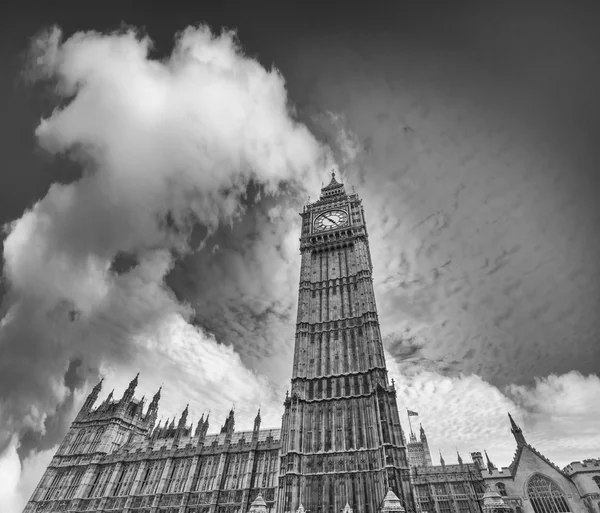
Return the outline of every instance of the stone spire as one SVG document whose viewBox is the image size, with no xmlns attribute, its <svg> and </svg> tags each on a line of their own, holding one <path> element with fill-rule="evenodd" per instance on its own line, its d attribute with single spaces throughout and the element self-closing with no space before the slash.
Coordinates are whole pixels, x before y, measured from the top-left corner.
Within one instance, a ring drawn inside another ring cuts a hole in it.
<svg viewBox="0 0 600 513">
<path fill-rule="evenodd" d="M 396 495 L 390 487 L 384 499 L 383 504 L 381 508 L 381 513 L 404 513 L 405 509 L 397 495 Z"/>
<path fill-rule="evenodd" d="M 473 461 L 481 471 L 485 469 L 484 461 L 483 463 L 483 458 L 480 452 L 472 452 L 471 455 Z"/>
<path fill-rule="evenodd" d="M 112 401 L 114 393 L 114 388 L 109 394 L 105 400 L 103 404 L 104 407 L 108 406 Z"/>
<path fill-rule="evenodd" d="M 484 450 L 486 458 L 488 471 L 491 473 L 494 470 L 496 470 L 496 466 L 492 463 L 488 455 L 486 450 Z"/>
<path fill-rule="evenodd" d="M 138 383 L 139 372 L 138 372 L 135 377 L 130 383 L 128 387 L 123 396 L 122 401 L 127 402 L 132 400 Z"/>
<path fill-rule="evenodd" d="M 95 385 L 84 403 L 82 410 L 89 411 L 92 407 L 96 401 L 101 390 L 104 378 L 100 378 L 102 379 Z"/>
<path fill-rule="evenodd" d="M 201 432 L 202 427 L 204 423 L 204 415 L 202 414 L 201 418 L 198 422 L 197 426 L 194 433 L 194 436 L 199 436 Z"/>
<path fill-rule="evenodd" d="M 188 404 L 183 411 L 179 420 L 178 425 L 178 429 L 180 430 L 185 428 L 187 420 L 188 414 L 188 410 L 189 404 Z"/>
<path fill-rule="evenodd" d="M 234 430 L 235 421 L 234 418 L 234 409 L 232 408 L 224 424 L 221 429 L 221 433 L 225 433 L 228 437 L 230 437 Z"/>
<path fill-rule="evenodd" d="M 458 462 L 461 467 L 463 465 L 463 461 L 457 449 L 457 452 Z"/>
<path fill-rule="evenodd" d="M 150 421 L 150 423 L 154 423 L 158 415 L 158 407 L 161 396 L 161 386 L 154 396 L 149 406 L 146 414 L 145 419 Z"/>
<path fill-rule="evenodd" d="M 522 446 L 527 445 L 527 443 L 525 439 L 521 429 L 515 422 L 512 417 L 510 413 L 508 413 L 511 425 L 511 431 L 517 443 L 518 447 Z"/>
</svg>

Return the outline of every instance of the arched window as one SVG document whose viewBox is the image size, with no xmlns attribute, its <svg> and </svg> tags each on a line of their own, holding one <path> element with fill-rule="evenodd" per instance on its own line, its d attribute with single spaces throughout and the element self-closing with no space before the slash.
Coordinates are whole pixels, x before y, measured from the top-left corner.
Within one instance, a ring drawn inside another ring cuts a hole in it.
<svg viewBox="0 0 600 513">
<path fill-rule="evenodd" d="M 600 487 L 600 476 L 594 476 L 593 479 L 596 484 L 598 487 L 599 489 Z"/>
<path fill-rule="evenodd" d="M 496 488 L 500 495 L 503 496 L 507 496 L 506 488 L 504 483 L 499 482 L 499 483 L 496 484 Z"/>
<path fill-rule="evenodd" d="M 80 430 L 70 447 L 69 454 L 72 454 L 80 451 L 82 442 L 84 437 L 86 433 L 85 429 L 81 430 Z"/>
<path fill-rule="evenodd" d="M 539 474 L 535 474 L 529 481 L 527 487 L 527 492 L 535 513 L 566 513 L 571 511 L 565 496 L 561 489 L 552 481 L 548 478 Z"/>
</svg>

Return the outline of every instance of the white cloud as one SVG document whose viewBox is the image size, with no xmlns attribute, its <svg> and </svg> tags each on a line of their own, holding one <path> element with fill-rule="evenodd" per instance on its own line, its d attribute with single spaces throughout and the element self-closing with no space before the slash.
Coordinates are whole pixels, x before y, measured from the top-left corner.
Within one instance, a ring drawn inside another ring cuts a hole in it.
<svg viewBox="0 0 600 513">
<path fill-rule="evenodd" d="M 18 439 L 14 436 L 5 451 L 0 454 L 0 490 L 0 501 L 3 513 L 21 513 L 42 476 L 52 457 L 57 447 L 35 454 L 21 462 L 17 453 Z"/>
<path fill-rule="evenodd" d="M 113 34 L 79 33 L 64 41 L 57 28 L 37 38 L 33 51 L 32 78 L 53 81 L 61 106 L 40 123 L 36 133 L 40 145 L 52 154 L 62 154 L 82 165 L 82 177 L 69 184 L 53 184 L 47 195 L 9 226 L 4 246 L 4 273 L 11 292 L 11 315 L 3 319 L 0 334 L 0 411 L 0 447 L 27 428 L 42 432 L 45 420 L 65 397 L 64 374 L 71 359 L 82 358 L 84 378 L 117 365 L 128 369 L 161 364 L 156 354 L 185 368 L 185 372 L 167 363 L 165 373 L 190 393 L 205 396 L 215 410 L 235 396 L 247 401 L 249 412 L 260 399 L 271 402 L 273 391 L 270 382 L 249 369 L 227 341 L 219 341 L 186 323 L 193 313 L 189 305 L 179 301 L 163 282 L 175 263 L 173 255 L 189 252 L 189 237 L 195 225 L 201 225 L 209 235 L 222 225 L 237 223 L 250 202 L 245 196 L 250 182 L 264 195 L 278 194 L 282 188 L 292 193 L 318 187 L 320 171 L 330 160 L 328 153 L 305 128 L 291 117 L 284 82 L 277 70 L 267 70 L 241 52 L 231 32 L 215 36 L 203 25 L 181 32 L 171 56 L 161 61 L 148 58 L 151 42 L 131 31 Z M 128 254 L 137 266 L 113 273 L 114 258 Z M 210 394 L 222 389 L 225 376 L 233 383 L 220 402 Z M 287 281 L 287 273 L 280 269 L 274 274 L 275 282 Z M 140 350 L 140 340 L 145 340 L 147 351 Z"/>
</svg>

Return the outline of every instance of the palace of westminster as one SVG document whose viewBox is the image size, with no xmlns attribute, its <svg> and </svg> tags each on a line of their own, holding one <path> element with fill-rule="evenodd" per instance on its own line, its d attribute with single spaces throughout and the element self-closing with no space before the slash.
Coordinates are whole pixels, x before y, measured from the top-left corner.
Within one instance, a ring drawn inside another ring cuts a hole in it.
<svg viewBox="0 0 600 513">
<path fill-rule="evenodd" d="M 446 464 L 440 454 L 440 465 L 432 463 L 426 432 L 421 426 L 418 439 L 410 427 L 408 439 L 401 427 L 394 385 L 388 379 L 372 280 L 372 266 L 364 211 L 357 193 L 348 194 L 332 173 L 331 182 L 322 188 L 320 199 L 304 207 L 300 241 L 301 267 L 291 392 L 285 397 L 281 428 L 262 429 L 259 411 L 251 431 L 236 431 L 233 409 L 218 432 L 209 432 L 209 418 L 202 418 L 196 426 L 188 425 L 186 407 L 178 421 L 156 426 L 160 389 L 148 405 L 135 397 L 137 375 L 119 400 L 111 395 L 98 404 L 101 382 L 90 393 L 26 506 L 24 512 L 239 513 L 566 513 L 600 513 L 600 459 L 591 459 L 573 463 L 561 470 L 528 443 L 520 427 L 509 417 L 508 422 L 517 444 L 512 464 L 500 470 L 478 452 L 471 453 L 471 461 Z"/>
</svg>

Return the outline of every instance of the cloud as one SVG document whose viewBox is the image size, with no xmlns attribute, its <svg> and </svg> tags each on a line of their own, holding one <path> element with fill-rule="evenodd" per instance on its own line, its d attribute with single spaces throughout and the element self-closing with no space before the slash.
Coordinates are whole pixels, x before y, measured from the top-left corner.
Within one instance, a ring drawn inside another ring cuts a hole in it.
<svg viewBox="0 0 600 513">
<path fill-rule="evenodd" d="M 590 402 L 600 390 L 600 381 L 597 376 L 585 377 L 575 372 L 540 379 L 530 386 L 511 386 L 499 388 L 483 380 L 480 376 L 462 374 L 455 376 L 444 375 L 437 372 L 416 370 L 408 375 L 402 367 L 388 357 L 389 376 L 396 380 L 397 399 L 402 423 L 407 434 L 408 423 L 404 408 L 419 412 L 419 418 L 410 420 L 421 422 L 426 431 L 434 462 L 439 461 L 438 450 L 442 452 L 447 463 L 455 462 L 457 447 L 465 461 L 470 459 L 470 452 L 487 450 L 494 463 L 499 466 L 508 466 L 512 460 L 516 446 L 507 415 L 509 411 L 523 430 L 527 441 L 561 467 L 573 461 L 591 457 L 600 449 L 600 438 L 597 432 L 600 415 L 589 410 Z"/>
<path fill-rule="evenodd" d="M 54 446 L 49 449 L 35 453 L 31 456 L 21 460 L 18 453 L 18 437 L 14 436 L 6 449 L 0 456 L 0 481 L 3 485 L 0 489 L 0 502 L 3 508 L 3 513 L 21 513 L 51 460 L 57 448 Z"/>
<path fill-rule="evenodd" d="M 365 41 L 311 39 L 299 43 L 286 70 L 294 94 L 312 128 L 332 146 L 338 162 L 350 155 L 344 172 L 348 184 L 355 185 L 363 200 L 368 224 L 376 293 L 383 334 L 387 341 L 409 328 L 421 336 L 420 360 L 410 362 L 451 375 L 475 373 L 497 386 L 530 383 L 534 376 L 571 372 L 596 373 L 600 354 L 595 335 L 599 329 L 598 258 L 600 251 L 595 232 L 599 211 L 583 192 L 586 174 L 580 162 L 560 153 L 559 147 L 533 137 L 533 129 L 518 116 L 507 116 L 507 99 L 491 95 L 484 107 L 475 100 L 487 87 L 489 78 L 473 67 L 456 74 L 465 65 L 429 47 L 422 56 L 382 36 Z"/>
<path fill-rule="evenodd" d="M 52 422 L 64 422 L 75 390 L 102 375 L 135 368 L 155 372 L 163 363 L 164 374 L 192 395 L 203 395 L 206 408 L 224 408 L 223 402 L 238 398 L 254 408 L 258 399 L 272 401 L 271 383 L 246 366 L 229 341 L 218 342 L 208 331 L 191 325 L 194 309 L 173 293 L 164 281 L 182 256 L 203 248 L 221 226 L 234 226 L 255 203 L 279 194 L 295 197 L 302 191 L 317 189 L 321 169 L 332 161 L 328 152 L 293 115 L 282 76 L 274 69 L 268 70 L 242 52 L 232 31 L 216 35 L 204 26 L 188 28 L 178 35 L 172 54 L 161 60 L 150 58 L 151 39 L 132 30 L 111 34 L 77 33 L 65 41 L 56 27 L 34 39 L 28 77 L 53 86 L 57 105 L 49 117 L 42 119 L 35 133 L 41 147 L 53 155 L 78 163 L 82 176 L 70 183 L 53 183 L 45 197 L 5 228 L 3 277 L 8 287 L 0 330 L 0 444 L 6 449 L 15 446 L 14 435 L 28 434 L 26 452 L 35 448 L 37 437 Z M 77 383 L 65 383 L 72 375 L 68 362 L 80 361 Z M 225 375 L 234 380 L 229 392 L 218 398 Z M 56 442 L 64 427 L 52 434 Z"/>
</svg>

